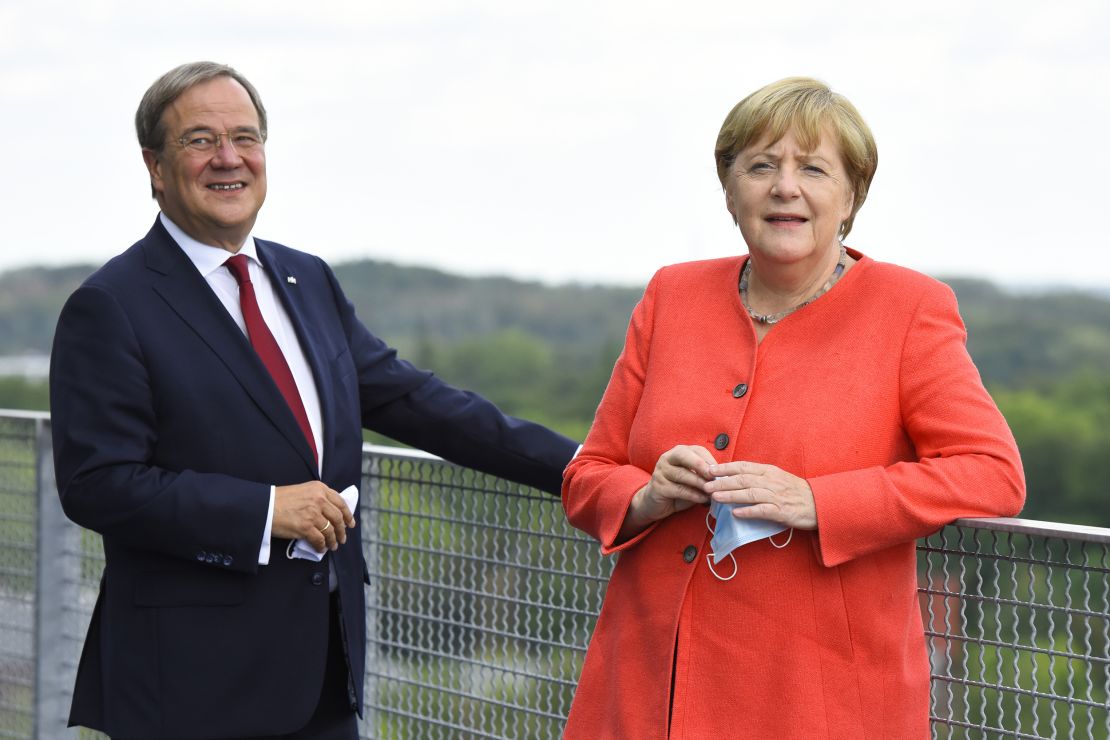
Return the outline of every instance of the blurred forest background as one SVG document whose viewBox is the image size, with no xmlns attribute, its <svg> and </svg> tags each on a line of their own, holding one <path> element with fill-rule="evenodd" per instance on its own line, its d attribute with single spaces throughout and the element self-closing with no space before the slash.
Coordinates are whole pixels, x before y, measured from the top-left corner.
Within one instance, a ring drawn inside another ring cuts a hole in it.
<svg viewBox="0 0 1110 740">
<path fill-rule="evenodd" d="M 417 365 L 432 369 L 449 382 L 484 393 L 511 414 L 539 420 L 577 439 L 583 439 L 622 343 L 628 318 L 643 288 L 571 285 L 551 286 L 502 278 L 466 278 L 433 270 L 369 261 L 334 265 L 337 275 L 366 325 Z M 987 386 L 1011 424 L 1021 448 L 1030 487 L 1024 518 L 1110 527 L 1110 296 L 1066 290 L 1015 293 L 981 280 L 947 279 L 957 294 L 969 334 L 969 347 Z M 0 274 L 0 357 L 14 359 L 48 355 L 56 317 L 65 299 L 94 268 L 88 265 L 57 268 L 29 268 Z M 48 409 L 45 378 L 10 371 L 0 375 L 0 408 Z"/>
</svg>

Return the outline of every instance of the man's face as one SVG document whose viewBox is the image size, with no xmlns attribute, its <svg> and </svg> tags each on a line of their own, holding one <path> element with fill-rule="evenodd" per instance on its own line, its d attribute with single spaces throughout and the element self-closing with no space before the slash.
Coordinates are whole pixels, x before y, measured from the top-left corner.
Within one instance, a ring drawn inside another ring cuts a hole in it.
<svg viewBox="0 0 1110 740">
<path fill-rule="evenodd" d="M 189 88 L 166 108 L 162 118 L 168 136 L 161 153 L 143 149 L 143 155 L 161 208 L 171 220 L 199 242 L 236 252 L 249 234 L 266 194 L 265 152 L 263 145 L 235 147 L 237 135 L 244 141 L 259 136 L 259 118 L 247 91 L 231 77 L 220 76 Z M 193 140 L 207 133 L 218 135 L 216 146 L 205 152 L 184 146 L 180 140 Z"/>
</svg>

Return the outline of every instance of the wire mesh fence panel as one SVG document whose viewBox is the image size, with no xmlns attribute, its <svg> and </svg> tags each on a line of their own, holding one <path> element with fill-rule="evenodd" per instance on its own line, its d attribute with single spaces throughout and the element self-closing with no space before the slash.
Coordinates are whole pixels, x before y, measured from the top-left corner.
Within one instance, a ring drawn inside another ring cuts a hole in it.
<svg viewBox="0 0 1110 740">
<path fill-rule="evenodd" d="M 63 625 L 59 639 L 70 648 L 65 666 L 71 690 L 76 676 L 78 663 L 99 590 L 101 577 L 104 567 L 103 549 L 99 535 L 87 530 L 79 530 L 79 536 L 70 541 L 67 551 L 68 566 L 65 570 L 74 583 L 68 592 L 73 596 L 64 608 Z M 85 740 L 107 740 L 107 735 L 81 727 L 73 736 Z M 68 705 L 64 711 L 68 718 Z"/>
<path fill-rule="evenodd" d="M 37 426 L 34 418 L 0 416 L 0 738 L 25 738 L 33 736 L 35 715 L 35 611 L 37 562 L 35 520 L 38 491 L 36 448 L 37 444 Z"/>
<path fill-rule="evenodd" d="M 1110 735 L 1110 531 L 1084 539 L 1035 533 L 982 528 L 985 524 L 963 522 L 943 529 L 919 545 L 920 588 L 932 669 L 932 725 L 934 738 L 990 737 L 1107 739 Z"/>
<path fill-rule="evenodd" d="M 558 499 L 430 458 L 377 454 L 368 461 L 364 500 L 365 547 L 371 574 L 368 621 L 370 642 L 367 683 L 368 713 L 363 732 L 370 738 L 559 738 L 613 562 L 599 556 L 597 543 L 567 526 Z"/>
</svg>

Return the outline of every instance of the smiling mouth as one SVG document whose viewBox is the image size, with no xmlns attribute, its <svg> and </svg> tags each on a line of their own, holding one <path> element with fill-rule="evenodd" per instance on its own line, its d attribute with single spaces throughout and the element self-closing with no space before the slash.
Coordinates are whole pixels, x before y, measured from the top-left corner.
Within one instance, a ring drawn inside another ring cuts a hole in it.
<svg viewBox="0 0 1110 740">
<path fill-rule="evenodd" d="M 224 184 L 209 184 L 206 187 L 211 190 L 222 191 L 228 191 L 241 190 L 246 186 L 242 183 Z"/>
</svg>

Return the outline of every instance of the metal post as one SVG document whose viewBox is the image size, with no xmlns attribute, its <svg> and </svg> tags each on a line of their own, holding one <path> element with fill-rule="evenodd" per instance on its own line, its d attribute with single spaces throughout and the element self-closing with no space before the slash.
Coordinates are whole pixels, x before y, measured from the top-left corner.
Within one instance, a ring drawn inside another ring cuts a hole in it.
<svg viewBox="0 0 1110 740">
<path fill-rule="evenodd" d="M 379 509 L 381 505 L 380 493 L 381 458 L 365 447 L 363 453 L 363 470 L 360 500 L 363 547 L 364 556 L 371 581 L 366 590 L 366 616 L 367 666 L 364 682 L 364 714 L 360 729 L 360 738 L 374 738 L 379 735 L 377 708 L 379 700 L 377 695 L 378 683 L 376 672 L 379 668 L 379 633 L 378 626 L 380 621 L 378 591 L 382 585 L 377 577 L 380 567 L 378 560 L 381 537 Z"/>
<path fill-rule="evenodd" d="M 54 476 L 52 446 L 49 420 L 39 419 L 36 423 L 36 456 L 38 505 L 35 628 L 36 671 L 35 676 L 35 736 L 39 738 L 61 738 L 73 735 L 66 728 L 74 676 L 74 655 L 77 647 L 68 641 L 65 628 L 67 610 L 77 603 L 80 562 L 76 555 L 80 550 L 80 529 L 67 520 L 62 510 Z"/>
</svg>

